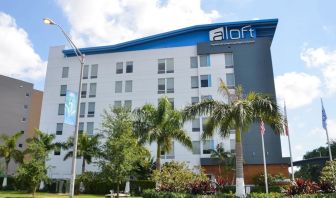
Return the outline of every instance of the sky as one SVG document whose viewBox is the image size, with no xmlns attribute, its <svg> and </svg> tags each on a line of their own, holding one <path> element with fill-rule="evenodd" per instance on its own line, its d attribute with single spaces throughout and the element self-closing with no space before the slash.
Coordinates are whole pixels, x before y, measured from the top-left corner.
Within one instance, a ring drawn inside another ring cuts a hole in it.
<svg viewBox="0 0 336 198">
<path fill-rule="evenodd" d="M 34 83 L 36 89 L 43 90 L 45 73 L 48 59 L 49 46 L 66 45 L 66 40 L 58 29 L 42 24 L 43 17 L 49 17 L 62 26 L 78 46 L 83 47 L 113 44 L 163 32 L 198 24 L 247 20 L 279 18 L 279 22 L 271 48 L 276 91 L 279 105 L 283 107 L 283 101 L 286 100 L 290 134 L 294 160 L 299 160 L 308 151 L 318 147 L 326 145 L 326 135 L 321 122 L 321 100 L 322 96 L 328 119 L 328 128 L 331 139 L 336 139 L 336 105 L 335 101 L 336 91 L 336 18 L 333 13 L 336 6 L 336 1 L 330 0 L 283 0 L 279 1 L 263 0 L 95 0 L 36 0 L 32 1 L 12 0 L 0 0 L 0 74 Z M 289 156 L 287 138 L 282 136 L 282 144 L 283 156 Z"/>
</svg>

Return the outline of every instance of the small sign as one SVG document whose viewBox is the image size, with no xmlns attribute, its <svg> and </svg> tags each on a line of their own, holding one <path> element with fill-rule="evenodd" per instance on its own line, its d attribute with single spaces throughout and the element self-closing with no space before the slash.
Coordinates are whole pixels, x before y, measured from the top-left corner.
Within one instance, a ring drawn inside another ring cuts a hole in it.
<svg viewBox="0 0 336 198">
<path fill-rule="evenodd" d="M 78 94 L 75 92 L 74 92 L 67 90 L 66 93 L 65 104 L 64 119 L 64 123 L 66 124 L 73 125 L 73 127 L 76 123 L 77 112 L 77 108 Z"/>
</svg>

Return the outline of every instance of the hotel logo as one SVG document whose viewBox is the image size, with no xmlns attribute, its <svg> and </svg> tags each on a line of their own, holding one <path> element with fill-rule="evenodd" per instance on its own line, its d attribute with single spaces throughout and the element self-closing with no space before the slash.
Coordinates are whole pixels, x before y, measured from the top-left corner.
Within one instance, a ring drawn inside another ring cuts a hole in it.
<svg viewBox="0 0 336 198">
<path fill-rule="evenodd" d="M 256 37 L 256 33 L 255 29 L 250 26 L 252 25 L 248 25 L 240 28 L 230 28 L 226 26 L 224 27 L 222 27 L 209 31 L 209 37 L 210 41 L 230 40 L 249 39 L 254 38 Z"/>
</svg>

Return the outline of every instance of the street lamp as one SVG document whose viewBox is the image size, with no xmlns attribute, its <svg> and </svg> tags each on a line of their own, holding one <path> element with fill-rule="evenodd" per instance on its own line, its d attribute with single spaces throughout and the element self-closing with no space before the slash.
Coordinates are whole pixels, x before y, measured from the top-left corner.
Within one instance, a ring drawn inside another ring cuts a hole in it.
<svg viewBox="0 0 336 198">
<path fill-rule="evenodd" d="M 44 18 L 43 20 L 44 24 L 51 25 L 56 25 L 62 32 L 71 46 L 74 50 L 75 53 L 79 60 L 80 64 L 80 75 L 78 91 L 77 98 L 77 108 L 76 121 L 74 135 L 74 141 L 73 145 L 74 145 L 73 149 L 72 166 L 72 173 L 71 177 L 70 186 L 69 198 L 73 198 L 74 196 L 74 190 L 76 174 L 76 158 L 77 154 L 78 134 L 79 118 L 80 98 L 82 79 L 83 72 L 84 58 L 85 56 L 80 51 L 73 42 L 68 35 L 63 29 L 63 28 L 56 23 L 52 20 L 48 18 Z"/>
</svg>

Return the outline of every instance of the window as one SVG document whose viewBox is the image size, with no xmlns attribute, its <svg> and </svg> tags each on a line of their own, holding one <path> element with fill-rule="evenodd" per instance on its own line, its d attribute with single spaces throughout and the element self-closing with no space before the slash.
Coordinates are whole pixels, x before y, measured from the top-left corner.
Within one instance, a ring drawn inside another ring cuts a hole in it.
<svg viewBox="0 0 336 198">
<path fill-rule="evenodd" d="M 83 133 L 84 129 L 84 123 L 83 122 L 79 122 L 78 131 L 79 133 Z"/>
<path fill-rule="evenodd" d="M 23 146 L 23 144 L 21 143 L 17 145 L 19 146 L 17 147 L 22 148 Z"/>
<path fill-rule="evenodd" d="M 200 154 L 200 141 L 192 141 L 192 154 Z"/>
<path fill-rule="evenodd" d="M 95 83 L 90 83 L 89 96 L 90 97 L 96 97 L 96 90 L 97 84 Z"/>
<path fill-rule="evenodd" d="M 126 81 L 125 82 L 125 92 L 132 92 L 132 80 L 128 80 Z"/>
<path fill-rule="evenodd" d="M 67 85 L 61 85 L 60 90 L 60 96 L 66 96 Z"/>
<path fill-rule="evenodd" d="M 122 81 L 116 81 L 115 84 L 115 93 L 122 93 Z"/>
<path fill-rule="evenodd" d="M 211 151 L 214 150 L 214 140 L 206 140 L 204 141 L 203 142 L 203 154 L 211 154 Z"/>
<path fill-rule="evenodd" d="M 121 103 L 121 101 L 114 101 L 114 108 L 118 108 L 122 106 Z"/>
<path fill-rule="evenodd" d="M 173 58 L 170 58 L 166 59 L 166 73 L 174 73 L 174 59 Z"/>
<path fill-rule="evenodd" d="M 198 76 L 191 76 L 191 88 L 198 88 L 199 86 L 198 80 Z"/>
<path fill-rule="evenodd" d="M 158 81 L 158 94 L 166 93 L 165 92 L 165 79 L 163 78 L 159 78 Z"/>
<path fill-rule="evenodd" d="M 93 135 L 94 125 L 94 123 L 92 122 L 87 122 L 87 131 L 88 135 Z"/>
<path fill-rule="evenodd" d="M 68 78 L 69 71 L 69 67 L 63 67 L 62 70 L 62 78 Z"/>
<path fill-rule="evenodd" d="M 132 109 L 132 100 L 125 100 L 124 103 L 124 107 L 128 109 Z"/>
<path fill-rule="evenodd" d="M 226 68 L 233 68 L 234 65 L 233 60 L 233 54 L 231 53 L 224 53 L 225 65 Z"/>
<path fill-rule="evenodd" d="M 81 98 L 86 98 L 87 92 L 87 83 L 83 83 L 82 85 L 81 94 Z"/>
<path fill-rule="evenodd" d="M 200 119 L 198 118 L 194 118 L 196 119 L 192 120 L 192 132 L 200 132 Z"/>
<path fill-rule="evenodd" d="M 168 98 L 168 99 L 171 104 L 172 108 L 174 108 L 174 98 Z"/>
<path fill-rule="evenodd" d="M 24 105 L 24 109 L 28 109 L 28 105 Z"/>
<path fill-rule="evenodd" d="M 202 130 L 204 131 L 206 125 L 208 120 L 208 118 L 204 118 L 203 116 L 202 121 Z"/>
<path fill-rule="evenodd" d="M 174 157 L 174 142 L 172 142 L 172 146 L 170 151 L 168 152 L 161 152 L 161 158 L 164 159 L 174 159 L 175 155 Z"/>
<path fill-rule="evenodd" d="M 84 65 L 83 70 L 83 79 L 88 79 L 89 73 L 89 65 Z"/>
<path fill-rule="evenodd" d="M 28 121 L 27 120 L 26 116 L 25 118 L 24 116 L 21 121 L 24 122 Z"/>
<path fill-rule="evenodd" d="M 169 58 L 165 59 L 158 59 L 158 72 L 159 74 L 166 73 L 174 73 L 174 59 L 172 58 Z"/>
<path fill-rule="evenodd" d="M 133 62 L 132 61 L 128 61 L 127 63 L 126 61 L 126 73 L 133 73 Z"/>
<path fill-rule="evenodd" d="M 211 87 L 211 75 L 201 75 L 200 77 L 201 83 L 201 87 Z"/>
<path fill-rule="evenodd" d="M 235 146 L 236 142 L 235 139 L 230 139 L 230 149 L 231 153 L 235 153 Z"/>
<path fill-rule="evenodd" d="M 200 55 L 200 67 L 209 67 L 210 65 L 210 55 Z"/>
<path fill-rule="evenodd" d="M 163 78 L 159 78 L 158 81 L 158 94 L 167 93 L 174 93 L 174 78 L 166 78 L 168 79 Z"/>
<path fill-rule="evenodd" d="M 166 79 L 167 83 L 167 93 L 174 93 L 174 78 L 168 78 Z"/>
<path fill-rule="evenodd" d="M 57 123 L 56 126 L 56 135 L 62 135 L 63 127 L 63 123 Z"/>
<path fill-rule="evenodd" d="M 234 88 L 235 84 L 235 80 L 234 73 L 226 73 L 226 83 L 228 88 Z"/>
<path fill-rule="evenodd" d="M 64 105 L 66 104 L 59 104 L 58 109 L 58 115 L 64 115 L 64 110 L 65 106 Z"/>
<path fill-rule="evenodd" d="M 97 78 L 98 70 L 98 65 L 96 64 L 92 65 L 91 66 L 91 79 Z"/>
<path fill-rule="evenodd" d="M 81 102 L 80 105 L 80 117 L 85 117 L 85 102 Z"/>
<path fill-rule="evenodd" d="M 165 73 L 165 59 L 159 59 L 158 62 L 158 73 L 160 73 L 158 74 Z"/>
<path fill-rule="evenodd" d="M 210 95 L 203 95 L 202 94 L 201 99 L 202 102 L 206 100 L 211 100 L 212 98 L 212 96 Z"/>
<path fill-rule="evenodd" d="M 90 117 L 94 117 L 95 111 L 95 102 L 89 102 L 88 105 L 88 115 L 86 116 Z"/>
<path fill-rule="evenodd" d="M 198 66 L 198 57 L 196 56 L 192 56 L 194 57 L 190 57 L 190 67 L 193 68 L 197 68 Z"/>
<path fill-rule="evenodd" d="M 56 148 L 54 151 L 54 155 L 60 155 L 61 153 L 60 148 Z"/>
<path fill-rule="evenodd" d="M 30 93 L 28 92 L 27 91 L 25 96 L 28 97 L 30 96 Z"/>
<path fill-rule="evenodd" d="M 24 134 L 25 133 L 24 130 L 19 131 L 22 133 L 20 134 Z"/>
<path fill-rule="evenodd" d="M 199 101 L 199 97 L 191 97 L 191 104 L 193 105 L 198 103 Z"/>
<path fill-rule="evenodd" d="M 117 62 L 116 65 L 116 74 L 122 74 L 123 72 L 123 62 Z"/>
</svg>

